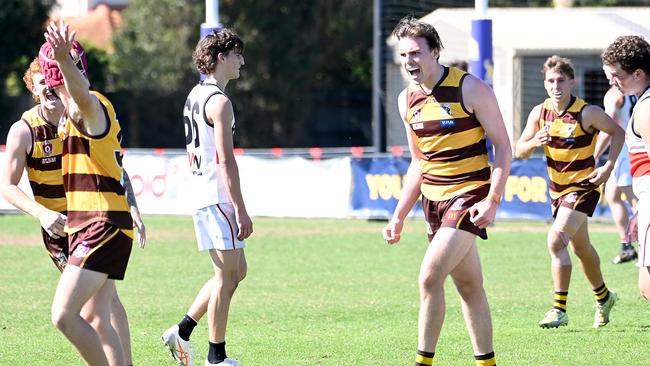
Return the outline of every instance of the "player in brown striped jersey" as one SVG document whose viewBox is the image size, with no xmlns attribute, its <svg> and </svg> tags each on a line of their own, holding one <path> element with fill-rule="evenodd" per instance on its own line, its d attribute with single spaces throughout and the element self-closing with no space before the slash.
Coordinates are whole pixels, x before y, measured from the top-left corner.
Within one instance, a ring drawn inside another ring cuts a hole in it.
<svg viewBox="0 0 650 366">
<path fill-rule="evenodd" d="M 580 261 L 584 273 L 593 290 L 597 302 L 593 327 L 600 327 L 609 323 L 609 313 L 617 299 L 616 293 L 608 290 L 604 282 L 600 266 L 600 259 L 589 238 L 587 217 L 592 215 L 600 197 L 599 186 L 609 178 L 624 141 L 624 132 L 601 108 L 589 105 L 583 100 L 572 95 L 572 89 L 575 84 L 574 70 L 569 60 L 558 56 L 551 56 L 543 65 L 544 85 L 549 97 L 531 111 L 525 128 L 515 147 L 515 156 L 524 159 L 529 157 L 536 148 L 543 146 L 547 161 L 554 221 L 548 233 L 547 244 L 551 259 L 551 269 L 555 294 L 553 307 L 538 324 L 544 328 L 555 328 L 568 324 L 566 306 L 572 268 L 568 248 L 569 244 Z M 596 167 L 594 155 L 599 130 L 611 136 L 610 154 L 606 163 L 600 167 Z"/>
<path fill-rule="evenodd" d="M 474 351 L 476 366 L 496 366 L 493 344 L 491 315 L 485 292 L 475 237 L 487 238 L 485 227 L 493 223 L 509 171 L 511 156 L 510 143 L 495 96 L 491 88 L 480 80 L 456 68 L 445 67 L 437 62 L 442 45 L 434 26 L 408 17 L 400 21 L 393 33 L 398 39 L 398 49 L 402 66 L 409 78 L 409 86 L 398 96 L 398 105 L 405 127 L 412 159 L 408 171 L 402 194 L 392 218 L 383 230 L 383 237 L 389 245 L 399 242 L 405 219 L 422 192 L 430 243 L 420 268 L 420 309 L 418 325 L 418 348 L 415 365 L 432 365 L 445 313 L 444 283 L 448 275 L 452 277 L 463 302 L 463 311 Z M 495 146 L 495 165 L 490 169 L 486 144 L 486 133 Z"/>
<path fill-rule="evenodd" d="M 75 35 L 62 20 L 59 26 L 53 23 L 48 26 L 45 35 L 46 41 L 39 52 L 39 61 L 48 85 L 63 102 L 66 112 L 59 122 L 58 131 L 63 141 L 62 170 L 67 207 L 67 216 L 65 229 L 68 234 L 69 256 L 68 263 L 61 276 L 52 304 L 52 321 L 77 349 L 84 360 L 91 365 L 124 365 L 126 360 L 120 340 L 110 323 L 111 301 L 116 295 L 115 282 L 124 278 L 133 239 L 133 224 L 132 215 L 122 182 L 124 174 L 121 164 L 120 128 L 112 104 L 102 95 L 89 89 L 89 83 L 85 76 L 87 65 L 83 48 L 74 39 Z M 82 308 L 88 308 L 93 317 L 94 328 L 80 316 Z"/>
<path fill-rule="evenodd" d="M 68 259 L 68 238 L 64 231 L 67 208 L 61 169 L 62 142 L 57 135 L 57 124 L 63 113 L 64 106 L 52 89 L 47 87 L 38 60 L 34 59 L 23 77 L 26 86 L 38 104 L 24 113 L 21 119 L 12 125 L 7 137 L 6 151 L 0 186 L 4 199 L 22 211 L 38 219 L 42 227 L 43 242 L 51 258 L 59 271 L 63 271 Z M 111 323 L 117 332 L 124 350 L 126 365 L 131 364 L 132 360 L 128 319 L 122 303 L 116 294 L 111 309 Z M 25 169 L 34 197 L 33 201 L 17 186 Z M 137 206 L 132 208 L 133 220 L 138 222 L 142 231 L 142 240 L 146 237 Z M 128 175 L 124 176 L 125 187 L 135 202 Z M 84 309 L 83 316 L 91 322 L 92 316 L 88 309 Z"/>
</svg>

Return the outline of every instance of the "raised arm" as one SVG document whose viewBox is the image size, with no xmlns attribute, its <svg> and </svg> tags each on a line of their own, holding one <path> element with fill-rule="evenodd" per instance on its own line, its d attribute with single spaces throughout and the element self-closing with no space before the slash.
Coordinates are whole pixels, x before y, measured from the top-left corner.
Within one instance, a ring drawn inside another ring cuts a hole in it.
<svg viewBox="0 0 650 366">
<path fill-rule="evenodd" d="M 55 211 L 50 210 L 29 197 L 26 193 L 21 190 L 18 186 L 26 165 L 26 157 L 32 145 L 31 134 L 27 125 L 20 120 L 12 125 L 7 136 L 6 147 L 0 180 L 0 188 L 4 199 L 22 211 L 39 220 L 40 224 L 47 233 L 53 237 L 57 238 L 64 235 L 65 215 Z"/>
<path fill-rule="evenodd" d="M 214 126 L 214 134 L 219 166 L 228 192 L 234 205 L 238 231 L 237 239 L 242 240 L 250 236 L 253 231 L 253 224 L 247 212 L 241 190 L 238 166 L 235 159 L 233 142 L 232 129 L 233 109 L 230 101 L 224 94 L 217 94 L 208 100 L 205 108 L 206 114 Z"/>
<path fill-rule="evenodd" d="M 74 103 L 66 102 L 68 113 L 77 127 L 89 134 L 95 136 L 101 134 L 105 131 L 108 122 L 98 99 L 90 93 L 89 82 L 79 69 L 70 55 L 75 39 L 76 32 L 70 30 L 68 25 L 62 19 L 59 24 L 52 22 L 47 26 L 47 31 L 44 35 L 46 40 L 51 46 L 54 58 L 56 61 L 63 77 L 65 89 Z M 83 118 L 83 124 L 80 122 Z"/>
</svg>

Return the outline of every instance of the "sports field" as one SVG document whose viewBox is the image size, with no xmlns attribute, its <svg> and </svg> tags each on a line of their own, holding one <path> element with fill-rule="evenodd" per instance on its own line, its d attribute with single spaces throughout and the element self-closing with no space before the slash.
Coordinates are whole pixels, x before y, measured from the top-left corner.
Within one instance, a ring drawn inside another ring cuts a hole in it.
<svg viewBox="0 0 650 366">
<path fill-rule="evenodd" d="M 423 222 L 419 219 L 409 220 L 401 244 L 388 247 L 379 235 L 383 223 L 358 220 L 259 219 L 255 221 L 255 235 L 248 241 L 247 256 L 250 271 L 234 298 L 227 339 L 229 355 L 247 365 L 412 365 L 416 348 L 418 299 L 417 277 L 420 261 L 426 247 Z M 499 365 L 648 365 L 647 356 L 643 351 L 650 329 L 650 305 L 637 294 L 637 269 L 633 264 L 614 265 L 609 262 L 619 247 L 612 225 L 592 225 L 592 239 L 601 256 L 607 286 L 619 293 L 620 300 L 612 313 L 612 322 L 603 329 L 593 329 L 593 296 L 574 258 L 574 274 L 568 302 L 569 325 L 560 329 L 542 330 L 535 324 L 552 305 L 552 288 L 545 242 L 546 223 L 528 222 L 497 223 L 490 231 L 490 239 L 479 244 L 495 329 L 495 349 Z M 158 339 L 163 330 L 180 320 L 196 293 L 211 272 L 208 256 L 197 252 L 190 218 L 146 216 L 149 240 L 146 250 L 134 248 L 126 279 L 118 288 L 130 318 L 135 365 L 174 365 Z M 74 349 L 50 323 L 50 305 L 58 274 L 41 245 L 37 222 L 25 216 L 9 215 L 0 218 L 0 365 L 82 365 Z M 437 365 L 473 365 L 472 350 L 460 310 L 459 300 L 452 283 L 448 280 L 446 318 L 436 356 Z M 207 329 L 203 319 L 192 336 L 196 350 L 196 365 L 202 365 L 207 352 Z"/>
</svg>

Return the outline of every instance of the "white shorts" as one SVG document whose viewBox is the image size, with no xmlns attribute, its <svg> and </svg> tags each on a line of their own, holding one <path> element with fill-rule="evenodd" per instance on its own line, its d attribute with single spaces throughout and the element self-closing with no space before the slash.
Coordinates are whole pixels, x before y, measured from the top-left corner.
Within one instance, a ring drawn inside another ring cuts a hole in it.
<svg viewBox="0 0 650 366">
<path fill-rule="evenodd" d="M 630 170 L 630 164 L 629 155 L 627 149 L 623 149 L 616 162 L 612 173 L 610 176 L 608 183 L 612 184 L 613 182 L 617 187 L 632 186 L 632 178 Z"/>
<path fill-rule="evenodd" d="M 192 214 L 199 251 L 214 249 L 221 250 L 231 250 L 245 248 L 245 242 L 237 239 L 237 224 L 235 219 L 234 206 L 230 203 L 221 203 L 195 210 Z"/>
<path fill-rule="evenodd" d="M 643 267 L 650 267 L 650 176 L 642 176 L 633 179 L 633 190 L 638 199 L 637 205 L 638 219 L 638 240 L 639 244 L 638 261 L 638 266 Z"/>
</svg>

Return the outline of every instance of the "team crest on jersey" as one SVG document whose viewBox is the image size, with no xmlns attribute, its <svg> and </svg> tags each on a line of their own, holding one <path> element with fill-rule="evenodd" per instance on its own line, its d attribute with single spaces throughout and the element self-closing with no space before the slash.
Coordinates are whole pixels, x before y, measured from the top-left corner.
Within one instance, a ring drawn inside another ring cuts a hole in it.
<svg viewBox="0 0 650 366">
<path fill-rule="evenodd" d="M 440 117 L 443 119 L 451 118 L 452 116 L 452 109 L 450 104 L 444 103 L 446 104 L 440 104 Z"/>
<path fill-rule="evenodd" d="M 421 123 L 416 123 L 412 124 L 413 131 L 414 130 L 420 130 L 424 128 L 424 127 L 423 123 L 419 122 Z"/>
<path fill-rule="evenodd" d="M 78 258 L 85 258 L 88 253 L 91 249 L 87 241 L 83 240 L 75 249 L 72 255 Z"/>
<path fill-rule="evenodd" d="M 576 202 L 578 197 L 578 193 L 576 192 L 572 192 L 568 194 L 567 194 L 564 200 L 565 202 L 570 203 L 574 203 Z"/>
<path fill-rule="evenodd" d="M 45 156 L 49 156 L 52 155 L 53 151 L 53 146 L 51 142 L 47 140 L 43 142 L 43 151 Z"/>
</svg>

